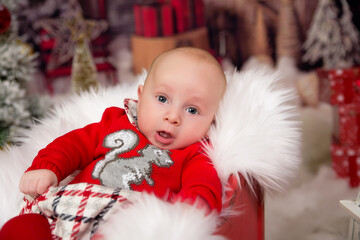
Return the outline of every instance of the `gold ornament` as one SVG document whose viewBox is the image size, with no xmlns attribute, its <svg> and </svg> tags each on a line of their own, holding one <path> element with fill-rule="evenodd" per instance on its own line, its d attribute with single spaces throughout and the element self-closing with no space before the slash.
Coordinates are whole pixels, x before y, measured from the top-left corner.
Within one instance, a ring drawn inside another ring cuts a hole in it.
<svg viewBox="0 0 360 240">
<path fill-rule="evenodd" d="M 89 41 L 99 36 L 108 26 L 105 21 L 99 21 L 85 20 L 83 17 L 81 8 L 76 0 L 70 0 L 68 10 L 63 18 L 55 19 L 42 20 L 36 24 L 47 30 L 56 40 L 56 44 L 52 52 L 52 56 L 46 69 L 50 70 L 69 60 L 73 57 L 71 78 L 73 90 L 78 93 L 92 89 L 98 89 L 97 74 L 96 67 L 94 63 L 92 55 L 89 48 Z"/>
<path fill-rule="evenodd" d="M 30 44 L 24 42 L 19 39 L 17 39 L 16 42 L 20 48 L 19 48 L 22 54 L 28 56 L 30 56 L 34 54 L 34 50 L 31 46 Z"/>
<path fill-rule="evenodd" d="M 84 35 L 79 35 L 75 49 L 75 54 L 72 65 L 72 77 L 71 75 L 72 83 L 72 87 L 75 92 L 79 94 L 83 91 L 89 91 L 90 89 L 97 90 L 99 86 L 98 86 L 96 66 L 95 66 L 92 55 L 89 48 L 87 41 Z"/>
<path fill-rule="evenodd" d="M 44 19 L 40 20 L 35 23 L 35 28 L 41 28 L 45 29 L 52 38 L 56 39 L 54 48 L 52 49 L 49 63 L 47 65 L 47 70 L 52 70 L 71 59 L 73 57 L 75 48 L 77 43 L 76 34 L 84 34 L 88 40 L 92 40 L 96 38 L 103 32 L 107 29 L 108 25 L 106 21 L 102 20 L 88 20 L 83 18 L 82 14 L 82 10 L 80 6 L 76 0 L 70 0 L 66 11 L 60 18 L 56 19 Z"/>
</svg>

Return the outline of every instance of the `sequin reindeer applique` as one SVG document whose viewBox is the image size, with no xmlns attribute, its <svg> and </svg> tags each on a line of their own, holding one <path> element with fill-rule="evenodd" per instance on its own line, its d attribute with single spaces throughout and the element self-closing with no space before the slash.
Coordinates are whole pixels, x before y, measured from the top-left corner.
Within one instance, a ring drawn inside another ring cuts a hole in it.
<svg viewBox="0 0 360 240">
<path fill-rule="evenodd" d="M 135 132 L 131 130 L 120 130 L 106 136 L 103 143 L 103 146 L 111 149 L 105 156 L 105 158 L 97 162 L 92 173 L 92 177 L 95 179 L 99 179 L 102 185 L 115 188 L 127 189 L 131 189 L 131 184 L 140 185 L 144 179 L 150 186 L 154 186 L 154 181 L 151 177 L 153 163 L 159 167 L 169 168 L 174 163 L 170 157 L 168 150 L 162 150 L 152 145 L 148 144 L 144 148 L 139 150 L 138 152 L 140 156 L 137 156 L 129 158 L 125 158 L 117 157 L 121 154 L 129 151 L 135 148 L 138 144 L 139 138 Z"/>
</svg>

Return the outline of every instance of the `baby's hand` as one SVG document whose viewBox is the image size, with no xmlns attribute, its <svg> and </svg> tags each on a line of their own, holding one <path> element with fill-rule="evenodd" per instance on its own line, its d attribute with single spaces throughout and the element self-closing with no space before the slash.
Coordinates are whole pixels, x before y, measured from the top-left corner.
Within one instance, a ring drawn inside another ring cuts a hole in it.
<svg viewBox="0 0 360 240">
<path fill-rule="evenodd" d="M 20 181 L 20 185 L 19 187 L 21 192 L 25 194 L 28 194 L 34 196 L 34 197 L 42 194 L 51 186 L 56 186 L 58 183 L 57 177 L 55 173 L 49 170 L 45 169 L 41 169 L 37 170 L 34 170 L 26 172 L 22 177 Z"/>
</svg>

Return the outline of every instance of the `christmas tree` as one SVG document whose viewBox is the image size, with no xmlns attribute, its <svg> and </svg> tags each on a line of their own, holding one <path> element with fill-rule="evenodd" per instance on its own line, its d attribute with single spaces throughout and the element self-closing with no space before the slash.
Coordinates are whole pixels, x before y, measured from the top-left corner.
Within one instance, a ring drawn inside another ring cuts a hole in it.
<svg viewBox="0 0 360 240">
<path fill-rule="evenodd" d="M 344 0 L 340 1 L 342 8 L 340 12 L 334 0 L 319 0 L 310 29 L 307 34 L 307 38 L 303 46 L 306 52 L 303 56 L 303 61 L 313 64 L 322 61 L 323 67 L 327 69 L 338 68 L 348 68 L 360 63 L 360 56 L 359 35 L 358 31 L 352 22 L 352 14 L 349 8 L 348 3 Z"/>
<path fill-rule="evenodd" d="M 32 48 L 21 41 L 17 35 L 18 26 L 16 16 L 16 11 L 17 1 L 9 0 L 0 0 L 0 148 L 6 143 L 17 143 L 16 137 L 21 135 L 21 132 L 31 124 L 33 119 L 41 117 L 42 113 L 40 100 L 33 97 L 27 96 L 26 87 L 26 82 L 31 80 L 31 77 L 36 68 L 36 54 L 32 53 Z"/>
</svg>

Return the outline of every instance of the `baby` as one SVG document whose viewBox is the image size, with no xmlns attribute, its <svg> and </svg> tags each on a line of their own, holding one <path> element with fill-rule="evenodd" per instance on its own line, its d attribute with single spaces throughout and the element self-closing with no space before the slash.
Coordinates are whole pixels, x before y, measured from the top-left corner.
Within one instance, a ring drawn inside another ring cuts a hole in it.
<svg viewBox="0 0 360 240">
<path fill-rule="evenodd" d="M 40 151 L 29 168 L 22 177 L 20 183 L 20 192 L 34 196 L 38 196 L 47 191 L 50 186 L 55 186 L 66 177 L 78 169 L 82 171 L 72 180 L 71 184 L 84 182 L 103 185 L 108 187 L 150 192 L 161 198 L 167 197 L 168 201 L 184 201 L 190 203 L 198 200 L 211 210 L 221 210 L 221 183 L 213 166 L 202 150 L 202 140 L 207 141 L 206 136 L 226 89 L 226 81 L 223 70 L 218 63 L 208 52 L 199 49 L 186 47 L 173 49 L 160 55 L 153 61 L 144 84 L 138 87 L 138 101 L 125 99 L 125 109 L 113 107 L 106 109 L 100 122 L 88 125 L 83 128 L 72 131 L 56 139 L 45 148 Z"/>
</svg>

